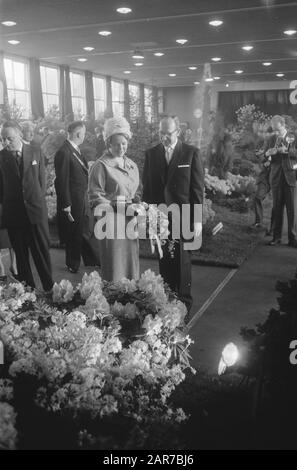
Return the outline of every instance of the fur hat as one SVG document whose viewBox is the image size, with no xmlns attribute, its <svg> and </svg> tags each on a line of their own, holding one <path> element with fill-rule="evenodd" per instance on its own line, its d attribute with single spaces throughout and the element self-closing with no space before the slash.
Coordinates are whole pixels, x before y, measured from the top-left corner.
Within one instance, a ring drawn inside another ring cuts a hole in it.
<svg viewBox="0 0 297 470">
<path fill-rule="evenodd" d="M 107 119 L 104 124 L 104 128 L 103 132 L 104 140 L 106 141 L 111 137 L 114 135 L 120 134 L 124 135 L 127 139 L 131 139 L 132 135 L 128 121 L 123 117 L 115 117 Z"/>
</svg>

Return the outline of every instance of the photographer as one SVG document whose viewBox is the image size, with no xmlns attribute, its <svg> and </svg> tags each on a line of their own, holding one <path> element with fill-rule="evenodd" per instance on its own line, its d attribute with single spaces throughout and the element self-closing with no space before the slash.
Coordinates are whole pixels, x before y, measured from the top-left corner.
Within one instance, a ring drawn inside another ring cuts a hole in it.
<svg viewBox="0 0 297 470">
<path fill-rule="evenodd" d="M 295 139 L 288 132 L 285 125 L 285 119 L 281 116 L 275 115 L 271 121 L 272 128 L 275 133 L 269 141 L 268 148 L 264 155 L 271 160 L 270 179 L 273 198 L 273 209 L 275 220 L 273 234 L 273 238 L 269 243 L 270 246 L 281 245 L 284 206 L 286 207 L 288 222 L 288 245 L 297 249 L 296 217 L 295 213 L 296 211 L 295 205 L 296 193 L 296 176 L 294 166 L 295 157 L 292 152 L 293 143 Z"/>
</svg>

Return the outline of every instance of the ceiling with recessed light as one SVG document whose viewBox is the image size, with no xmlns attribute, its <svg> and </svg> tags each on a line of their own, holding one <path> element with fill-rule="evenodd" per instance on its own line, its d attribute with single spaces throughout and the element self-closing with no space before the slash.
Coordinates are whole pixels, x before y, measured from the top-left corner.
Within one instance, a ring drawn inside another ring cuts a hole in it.
<svg viewBox="0 0 297 470">
<path fill-rule="evenodd" d="M 159 86 L 186 86 L 202 80 L 203 64 L 207 62 L 211 63 L 212 76 L 225 82 L 289 80 L 297 78 L 297 1 L 272 0 L 128 0 L 0 0 L 1 43 L 0 47 L 6 54 L 38 58 L 46 62 L 69 65 L 70 67 L 125 79 L 129 70 L 129 80 Z M 130 8 L 132 11 L 119 12 L 118 8 Z M 217 62 L 212 58 L 221 58 Z"/>
</svg>

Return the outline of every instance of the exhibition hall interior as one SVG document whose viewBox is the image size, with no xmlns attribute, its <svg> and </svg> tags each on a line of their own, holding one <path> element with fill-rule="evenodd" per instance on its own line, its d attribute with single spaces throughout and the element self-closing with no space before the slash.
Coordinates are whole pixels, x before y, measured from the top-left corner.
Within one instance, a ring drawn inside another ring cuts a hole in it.
<svg viewBox="0 0 297 470">
<path fill-rule="evenodd" d="M 78 450 L 115 451 L 170 450 L 184 452 L 184 465 L 191 465 L 188 451 L 215 450 L 296 449 L 297 331 L 297 1 L 277 0 L 0 0 L 0 450 Z"/>
</svg>

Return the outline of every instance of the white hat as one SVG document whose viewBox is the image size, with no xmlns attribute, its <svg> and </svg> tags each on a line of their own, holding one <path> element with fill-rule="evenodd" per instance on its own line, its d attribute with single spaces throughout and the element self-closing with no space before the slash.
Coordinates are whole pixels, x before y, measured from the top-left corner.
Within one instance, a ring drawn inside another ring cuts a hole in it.
<svg viewBox="0 0 297 470">
<path fill-rule="evenodd" d="M 104 140 L 107 141 L 111 136 L 119 134 L 123 134 L 125 136 L 129 139 L 133 136 L 132 135 L 128 121 L 123 117 L 117 116 L 119 117 L 115 117 L 107 119 L 104 124 L 104 128 L 103 132 Z"/>
</svg>

